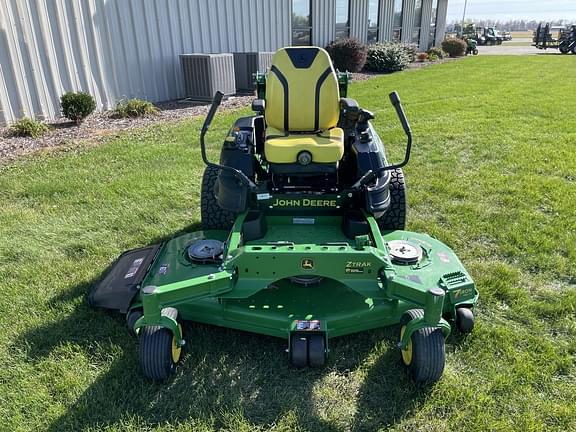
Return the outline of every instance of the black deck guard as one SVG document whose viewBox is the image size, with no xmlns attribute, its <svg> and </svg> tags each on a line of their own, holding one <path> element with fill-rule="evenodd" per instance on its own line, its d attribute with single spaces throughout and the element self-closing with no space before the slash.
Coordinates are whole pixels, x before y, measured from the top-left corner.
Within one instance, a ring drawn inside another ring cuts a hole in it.
<svg viewBox="0 0 576 432">
<path fill-rule="evenodd" d="M 154 260 L 161 245 L 157 244 L 143 248 L 126 251 L 108 268 L 99 282 L 94 285 L 88 296 L 88 302 L 93 307 L 117 310 L 122 313 L 126 313 L 134 297 L 138 291 L 138 286 L 144 278 L 150 266 Z"/>
</svg>

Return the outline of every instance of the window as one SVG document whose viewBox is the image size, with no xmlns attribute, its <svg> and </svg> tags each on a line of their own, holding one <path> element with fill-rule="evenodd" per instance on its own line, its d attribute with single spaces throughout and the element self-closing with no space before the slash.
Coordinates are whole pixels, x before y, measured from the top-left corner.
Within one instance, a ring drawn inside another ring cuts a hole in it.
<svg viewBox="0 0 576 432">
<path fill-rule="evenodd" d="M 402 20 L 403 10 L 402 6 L 403 0 L 394 0 L 394 6 L 393 29 L 393 40 L 401 40 L 402 24 Z"/>
<path fill-rule="evenodd" d="M 339 39 L 349 37 L 350 33 L 350 19 L 349 21 L 350 4 L 349 0 L 336 0 L 336 27 L 335 40 Z"/>
<path fill-rule="evenodd" d="M 414 26 L 412 34 L 412 42 L 415 43 L 419 43 L 420 37 L 420 33 L 422 21 L 422 0 L 416 0 L 415 7 L 415 13 Z"/>
<path fill-rule="evenodd" d="M 368 43 L 373 43 L 378 41 L 379 33 L 379 6 L 380 0 L 369 0 L 368 7 L 368 32 L 367 39 Z"/>
<path fill-rule="evenodd" d="M 312 44 L 311 30 L 311 0 L 292 0 L 292 46 L 308 46 Z"/>
<path fill-rule="evenodd" d="M 436 30 L 437 12 L 438 0 L 433 0 L 432 3 L 432 9 L 431 18 L 430 29 L 429 42 L 432 47 L 436 44 L 435 38 L 436 40 Z"/>
</svg>

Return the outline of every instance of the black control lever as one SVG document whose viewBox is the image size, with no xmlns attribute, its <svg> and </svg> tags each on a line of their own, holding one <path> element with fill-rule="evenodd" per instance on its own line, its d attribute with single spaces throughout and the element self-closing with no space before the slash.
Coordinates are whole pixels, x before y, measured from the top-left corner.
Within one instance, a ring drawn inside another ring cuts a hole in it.
<svg viewBox="0 0 576 432">
<path fill-rule="evenodd" d="M 226 171 L 228 171 L 235 175 L 238 179 L 252 189 L 256 188 L 255 183 L 251 180 L 242 172 L 232 167 L 222 165 L 210 162 L 207 157 L 205 142 L 205 136 L 222 101 L 224 94 L 218 90 L 213 98 L 212 104 L 201 129 L 200 139 L 202 159 L 206 165 Z"/>
<path fill-rule="evenodd" d="M 399 118 L 407 138 L 406 150 L 404 160 L 400 163 L 382 167 L 374 171 L 370 170 L 365 173 L 352 187 L 352 189 L 359 189 L 372 181 L 382 173 L 391 170 L 403 167 L 409 162 L 411 152 L 412 140 L 412 131 L 397 92 L 395 91 L 389 94 L 390 100 L 396 111 L 398 118 Z"/>
</svg>

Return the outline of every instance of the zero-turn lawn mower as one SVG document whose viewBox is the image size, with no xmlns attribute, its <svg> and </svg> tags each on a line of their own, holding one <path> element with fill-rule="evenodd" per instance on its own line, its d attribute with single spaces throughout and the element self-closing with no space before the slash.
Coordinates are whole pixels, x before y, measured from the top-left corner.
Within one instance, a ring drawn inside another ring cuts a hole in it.
<svg viewBox="0 0 576 432">
<path fill-rule="evenodd" d="M 327 359 L 329 338 L 400 323 L 399 347 L 403 361 L 416 383 L 433 382 L 442 377 L 445 361 L 445 340 L 454 324 L 463 333 L 472 331 L 474 322 L 473 309 L 478 297 L 474 282 L 450 247 L 425 234 L 405 231 L 406 193 L 402 167 L 409 161 L 412 139 L 411 130 L 396 92 L 389 95 L 408 139 L 403 162 L 389 164 L 381 140 L 370 122 L 374 115 L 346 96 L 349 74 L 336 72 L 326 51 L 316 47 L 289 47 L 275 52 L 269 73 L 256 75 L 258 97 L 252 104 L 255 115 L 237 119 L 223 142 L 219 164 L 208 160 L 204 138 L 223 96 L 217 92 L 201 131 L 201 154 L 206 165 L 201 190 L 202 231 L 181 234 L 166 242 L 123 253 L 90 292 L 89 301 L 94 306 L 126 312 L 128 325 L 139 337 L 141 366 L 145 377 L 162 382 L 174 372 L 185 343 L 180 320 L 193 321 L 285 338 L 290 361 L 297 368 L 322 366 Z"/>
<path fill-rule="evenodd" d="M 545 50 L 549 48 L 559 49 L 560 53 L 565 54 L 571 53 L 576 54 L 576 25 L 564 26 L 551 26 L 549 23 L 545 25 L 539 24 L 533 35 L 533 44 L 536 48 Z"/>
</svg>

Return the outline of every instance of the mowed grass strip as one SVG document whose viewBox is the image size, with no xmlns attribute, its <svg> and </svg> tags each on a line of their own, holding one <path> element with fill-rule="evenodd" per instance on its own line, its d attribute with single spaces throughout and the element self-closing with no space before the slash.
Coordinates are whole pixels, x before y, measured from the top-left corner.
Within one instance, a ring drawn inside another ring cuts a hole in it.
<svg viewBox="0 0 576 432">
<path fill-rule="evenodd" d="M 102 145 L 31 157 L 0 168 L 0 411 L 0 430 L 235 431 L 262 430 L 401 430 L 408 431 L 487 430 L 559 431 L 576 430 L 575 374 L 576 329 L 576 133 L 572 119 L 576 109 L 576 99 L 569 96 L 576 83 L 571 57 L 479 57 L 353 83 L 349 95 L 376 113 L 375 123 L 393 158 L 400 159 L 404 138 L 386 95 L 397 89 L 413 126 L 415 141 L 411 162 L 405 169 L 409 193 L 409 229 L 431 233 L 454 248 L 474 277 L 481 293 L 475 333 L 464 338 L 454 335 L 448 339 L 446 372 L 442 380 L 432 388 L 416 388 L 403 372 L 395 345 L 398 329 L 394 327 L 331 340 L 329 362 L 325 369 L 298 371 L 289 367 L 282 340 L 191 323 L 186 326 L 187 351 L 182 366 L 169 384 L 154 385 L 141 378 L 136 340 L 127 332 L 122 317 L 90 309 L 84 300 L 91 284 L 120 252 L 164 239 L 181 230 L 198 228 L 201 173 L 198 134 L 202 119 L 124 134 Z M 212 159 L 234 117 L 249 114 L 247 110 L 219 115 L 210 133 Z"/>
</svg>

